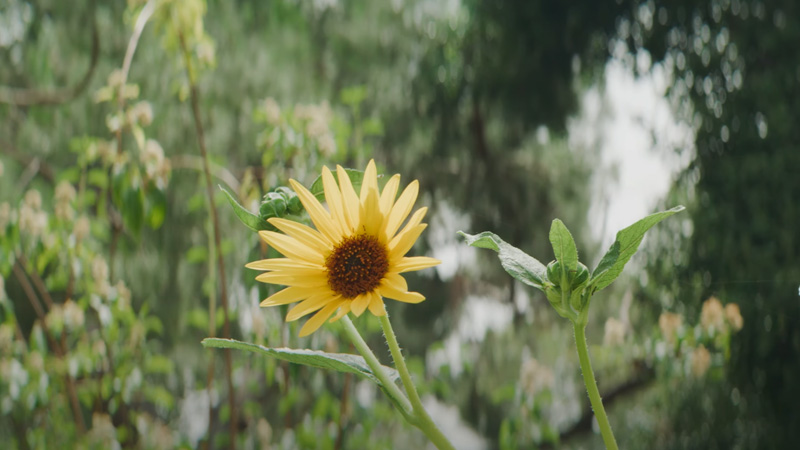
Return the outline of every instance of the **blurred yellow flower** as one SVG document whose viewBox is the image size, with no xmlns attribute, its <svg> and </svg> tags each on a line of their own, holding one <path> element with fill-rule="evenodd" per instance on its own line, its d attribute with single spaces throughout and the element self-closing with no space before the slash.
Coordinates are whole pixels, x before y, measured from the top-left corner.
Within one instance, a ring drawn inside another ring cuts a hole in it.
<svg viewBox="0 0 800 450">
<path fill-rule="evenodd" d="M 256 277 L 258 281 L 289 286 L 261 302 L 264 307 L 300 302 L 289 311 L 286 320 L 292 321 L 316 311 L 300 330 L 300 336 L 310 335 L 335 313 L 332 323 L 351 311 L 358 317 L 366 310 L 377 316 L 386 315 L 383 297 L 410 303 L 420 303 L 425 297 L 416 292 L 409 292 L 407 284 L 401 273 L 429 268 L 441 262 L 435 258 L 405 256 L 427 225 L 421 222 L 428 208 L 417 209 L 402 229 L 401 225 L 409 214 L 418 195 L 418 181 L 412 181 L 397 199 L 400 175 L 390 177 L 381 193 L 378 186 L 375 162 L 369 161 L 358 196 L 342 166 L 337 166 L 338 183 L 329 169 L 323 167 L 322 176 L 327 211 L 306 188 L 294 180 L 290 182 L 309 215 L 317 230 L 282 218 L 273 218 L 268 221 L 285 234 L 268 231 L 258 233 L 264 240 L 286 257 L 256 261 L 248 264 L 248 268 L 268 271 Z"/>
<path fill-rule="evenodd" d="M 669 312 L 663 312 L 659 318 L 659 326 L 662 334 L 669 343 L 674 343 L 678 331 L 682 325 L 683 319 L 681 315 Z"/>
<path fill-rule="evenodd" d="M 701 324 L 704 329 L 710 333 L 719 332 L 722 330 L 724 323 L 724 309 L 720 301 L 716 297 L 712 296 L 703 303 L 701 313 Z"/>
<path fill-rule="evenodd" d="M 697 377 L 702 377 L 711 366 L 711 355 L 704 345 L 700 344 L 692 353 L 691 360 L 691 370 L 693 375 Z"/>
<path fill-rule="evenodd" d="M 743 325 L 743 318 L 740 311 L 738 304 L 734 303 L 729 303 L 725 305 L 725 315 L 730 325 L 734 331 L 738 331 L 742 329 Z"/>
</svg>

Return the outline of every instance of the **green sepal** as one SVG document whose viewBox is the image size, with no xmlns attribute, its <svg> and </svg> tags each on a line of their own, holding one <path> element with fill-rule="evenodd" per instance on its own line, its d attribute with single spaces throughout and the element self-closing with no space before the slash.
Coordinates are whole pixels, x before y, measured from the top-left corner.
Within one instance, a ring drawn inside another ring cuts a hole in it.
<svg viewBox="0 0 800 450">
<path fill-rule="evenodd" d="M 220 184 L 219 187 L 225 195 L 226 198 L 233 208 L 235 214 L 244 225 L 256 232 L 263 230 L 276 230 L 264 220 L 257 215 L 255 215 L 238 203 L 233 194 Z"/>
<path fill-rule="evenodd" d="M 528 285 L 544 291 L 544 281 L 547 279 L 545 266 L 539 261 L 515 247 L 507 243 L 495 234 L 487 231 L 476 235 L 470 235 L 460 231 L 457 233 L 464 237 L 467 244 L 474 247 L 491 249 L 497 252 L 502 266 L 512 277 Z"/>
</svg>

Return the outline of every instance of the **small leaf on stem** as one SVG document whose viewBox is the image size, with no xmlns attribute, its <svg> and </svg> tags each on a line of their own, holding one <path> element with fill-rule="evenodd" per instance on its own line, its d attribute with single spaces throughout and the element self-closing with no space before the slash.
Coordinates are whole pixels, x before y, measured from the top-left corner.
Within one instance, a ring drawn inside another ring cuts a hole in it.
<svg viewBox="0 0 800 450">
<path fill-rule="evenodd" d="M 543 283 L 546 278 L 546 268 L 542 263 L 515 247 L 503 241 L 500 237 L 493 233 L 489 232 L 483 232 L 477 235 L 471 235 L 460 231 L 457 233 L 464 237 L 467 244 L 474 247 L 491 249 L 499 253 L 499 258 L 504 269 L 514 278 L 528 285 L 539 289 L 543 289 Z"/>
</svg>

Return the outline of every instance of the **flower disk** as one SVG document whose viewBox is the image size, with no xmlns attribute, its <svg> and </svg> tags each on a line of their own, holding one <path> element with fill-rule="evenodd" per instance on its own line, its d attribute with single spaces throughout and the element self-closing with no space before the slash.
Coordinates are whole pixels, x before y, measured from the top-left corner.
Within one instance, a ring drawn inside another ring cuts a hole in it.
<svg viewBox="0 0 800 450">
<path fill-rule="evenodd" d="M 359 295 L 368 293 L 378 287 L 389 266 L 386 248 L 375 237 L 367 235 L 360 235 L 344 239 L 326 259 L 325 264 L 328 274 L 328 284 L 332 291 L 341 295 L 346 299 L 353 299 Z"/>
<path fill-rule="evenodd" d="M 300 329 L 300 336 L 311 334 L 330 318 L 332 322 L 351 312 L 359 316 L 367 309 L 376 316 L 386 315 L 383 297 L 409 303 L 419 303 L 425 299 L 420 293 L 410 291 L 401 273 L 437 266 L 441 261 L 427 257 L 405 257 L 427 225 L 421 222 L 427 210 L 421 207 L 406 221 L 418 194 L 418 182 L 414 181 L 397 197 L 400 175 L 389 178 L 382 192 L 378 187 L 375 163 L 370 161 L 365 171 L 359 195 L 355 191 L 345 170 L 337 165 L 338 182 L 329 169 L 323 167 L 322 178 L 327 209 L 304 187 L 294 180 L 290 181 L 316 229 L 285 219 L 273 218 L 268 221 L 282 232 L 261 231 L 259 235 L 285 257 L 257 261 L 247 264 L 248 268 L 268 271 L 256 277 L 257 281 L 288 286 L 260 303 L 265 307 L 300 302 L 287 313 L 287 320 L 292 321 L 316 312 Z"/>
</svg>

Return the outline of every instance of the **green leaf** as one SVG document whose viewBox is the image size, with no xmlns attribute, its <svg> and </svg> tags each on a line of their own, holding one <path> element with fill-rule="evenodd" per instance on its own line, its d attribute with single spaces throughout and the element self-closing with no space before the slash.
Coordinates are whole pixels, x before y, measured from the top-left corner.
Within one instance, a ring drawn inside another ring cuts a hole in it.
<svg viewBox="0 0 800 450">
<path fill-rule="evenodd" d="M 465 238 L 467 244 L 474 247 L 491 249 L 499 253 L 499 258 L 504 269 L 514 278 L 528 285 L 539 289 L 543 289 L 543 283 L 546 278 L 546 268 L 542 263 L 515 247 L 503 241 L 500 237 L 493 233 L 489 232 L 483 232 L 477 235 L 470 235 L 460 231 L 457 233 Z"/>
<path fill-rule="evenodd" d="M 578 263 L 578 252 L 572 235 L 560 219 L 554 219 L 549 234 L 549 238 L 553 248 L 556 259 L 560 264 L 563 272 L 576 271 Z"/>
<path fill-rule="evenodd" d="M 272 230 L 273 228 L 265 221 L 258 216 L 252 213 L 238 203 L 233 194 L 224 187 L 219 185 L 220 188 L 233 208 L 234 212 L 242 223 L 253 231 L 257 232 L 263 230 Z"/>
<path fill-rule="evenodd" d="M 363 182 L 364 172 L 356 169 L 345 169 L 353 187 L 357 194 L 359 193 Z M 321 202 L 325 201 L 323 182 L 320 175 L 313 183 L 311 187 L 310 192 Z M 338 184 L 338 171 L 331 171 Z"/>
<path fill-rule="evenodd" d="M 123 201 L 121 211 L 123 221 L 134 236 L 139 236 L 144 220 L 144 194 L 139 188 L 130 188 L 123 192 Z"/>
<path fill-rule="evenodd" d="M 646 232 L 662 220 L 685 209 L 682 205 L 668 210 L 652 214 L 638 221 L 632 225 L 618 232 L 615 241 L 594 270 L 589 286 L 592 292 L 596 292 L 610 285 L 621 273 L 627 263 L 636 252 Z"/>
<path fill-rule="evenodd" d="M 270 356 L 293 363 L 348 373 L 352 373 L 364 376 L 381 385 L 378 379 L 367 364 L 363 357 L 351 354 L 329 353 L 305 349 L 271 348 L 230 339 L 212 338 L 207 338 L 202 341 L 202 346 L 216 348 L 229 348 L 249 351 Z M 399 378 L 398 372 L 390 367 L 382 366 L 390 380 L 395 381 Z"/>
</svg>

